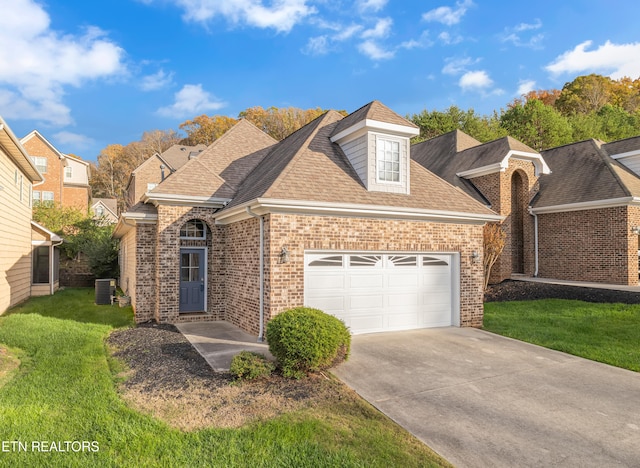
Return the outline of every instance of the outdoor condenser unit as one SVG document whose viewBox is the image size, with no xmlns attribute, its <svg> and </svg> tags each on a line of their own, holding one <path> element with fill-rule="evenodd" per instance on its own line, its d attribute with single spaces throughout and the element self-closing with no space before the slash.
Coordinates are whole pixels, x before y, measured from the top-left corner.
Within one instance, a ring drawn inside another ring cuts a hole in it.
<svg viewBox="0 0 640 468">
<path fill-rule="evenodd" d="M 116 288 L 116 279 L 97 279 L 95 282 L 95 303 L 98 305 L 111 305 L 115 296 Z"/>
</svg>

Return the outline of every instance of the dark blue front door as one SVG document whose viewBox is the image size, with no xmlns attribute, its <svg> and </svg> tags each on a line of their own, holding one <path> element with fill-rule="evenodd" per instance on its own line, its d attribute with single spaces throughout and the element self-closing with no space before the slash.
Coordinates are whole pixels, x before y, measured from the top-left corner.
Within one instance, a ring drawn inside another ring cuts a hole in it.
<svg viewBox="0 0 640 468">
<path fill-rule="evenodd" d="M 206 297 L 205 278 L 206 267 L 205 258 L 205 251 L 202 249 L 181 249 L 180 256 L 180 312 L 200 312 L 205 311 L 205 295 Z"/>
</svg>

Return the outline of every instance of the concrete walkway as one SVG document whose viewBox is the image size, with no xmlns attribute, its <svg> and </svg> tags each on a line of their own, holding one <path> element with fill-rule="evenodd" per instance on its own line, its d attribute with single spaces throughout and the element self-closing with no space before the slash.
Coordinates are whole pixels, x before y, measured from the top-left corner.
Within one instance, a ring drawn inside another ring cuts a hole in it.
<svg viewBox="0 0 640 468">
<path fill-rule="evenodd" d="M 219 321 L 215 322 L 198 322 L 177 324 L 176 326 L 211 366 L 217 372 L 228 372 L 233 356 L 242 351 L 251 351 L 260 353 L 273 360 L 273 356 L 269 352 L 267 342 L 258 342 L 257 337 L 249 334 L 228 322 Z"/>
<path fill-rule="evenodd" d="M 623 291 L 636 292 L 640 292 L 640 285 L 632 286 L 612 284 L 596 283 L 576 281 L 560 280 L 545 278 L 533 277 L 522 275 L 512 275 L 510 279 L 516 281 L 536 282 L 561 285 L 582 287 L 591 288 Z"/>
<path fill-rule="evenodd" d="M 457 467 L 640 467 L 640 374 L 606 365 L 470 328 L 442 328 L 402 332 L 353 336 L 351 358 L 334 370 L 335 374 L 362 396 Z"/>
</svg>

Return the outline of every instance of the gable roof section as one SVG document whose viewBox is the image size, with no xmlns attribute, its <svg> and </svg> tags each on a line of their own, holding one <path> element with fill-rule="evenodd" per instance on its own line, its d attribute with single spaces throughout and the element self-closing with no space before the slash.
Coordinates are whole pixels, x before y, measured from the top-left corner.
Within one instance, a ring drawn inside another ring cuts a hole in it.
<svg viewBox="0 0 640 468">
<path fill-rule="evenodd" d="M 111 198 L 93 198 L 91 207 L 93 208 L 99 204 L 101 204 L 107 209 L 112 212 L 114 216 L 117 216 L 117 199 Z"/>
<path fill-rule="evenodd" d="M 640 154 L 640 136 L 638 136 L 629 138 L 608 143 L 602 145 L 602 149 L 606 151 L 607 154 L 615 159 L 621 155 L 634 154 L 632 153 Z"/>
<path fill-rule="evenodd" d="M 20 142 L 3 119 L 0 116 L 0 145 L 7 155 L 16 165 L 29 179 L 32 182 L 40 182 L 44 180 L 42 176 L 37 169 L 33 162 Z"/>
<path fill-rule="evenodd" d="M 330 137 L 332 141 L 336 141 L 342 138 L 343 135 L 350 133 L 350 129 L 355 130 L 366 127 L 375 128 L 381 124 L 385 127 L 400 129 L 409 127 L 412 131 L 411 136 L 418 134 L 418 126 L 412 122 L 402 117 L 378 101 L 374 100 L 350 114 L 339 122 L 334 129 Z"/>
<path fill-rule="evenodd" d="M 238 187 L 247 175 L 264 157 L 268 151 L 277 141 L 247 121 L 243 119 L 226 132 L 206 149 L 196 158 L 190 160 L 170 177 L 166 179 L 149 193 L 150 198 L 168 194 L 178 196 L 229 199 L 234 196 Z"/>
<path fill-rule="evenodd" d="M 357 207 L 401 208 L 411 210 L 424 210 L 456 212 L 498 218 L 495 213 L 439 178 L 415 162 L 411 161 L 411 195 L 367 191 L 337 143 L 332 143 L 330 139 L 343 118 L 340 114 L 330 110 L 276 145 L 241 185 L 238 194 L 222 212 L 227 212 L 256 200 L 288 201 L 301 202 L 300 205 L 334 206 L 339 204 Z"/>
<path fill-rule="evenodd" d="M 626 199 L 627 203 L 636 197 L 640 197 L 640 179 L 632 172 L 623 165 L 614 160 L 603 151 L 599 142 L 592 140 L 584 141 L 547 150 L 543 152 L 543 156 L 553 171 L 550 175 L 540 179 L 540 191 L 534 202 L 534 209 L 540 212 L 549 211 L 569 211 L 573 209 L 583 209 L 589 206 L 601 205 L 607 200 L 611 203 L 623 204 Z"/>
<path fill-rule="evenodd" d="M 161 159 L 166 162 L 170 169 L 174 171 L 180 168 L 190 160 L 190 154 L 198 155 L 208 147 L 202 143 L 194 146 L 180 145 L 174 145 L 169 148 L 160 155 Z"/>
</svg>

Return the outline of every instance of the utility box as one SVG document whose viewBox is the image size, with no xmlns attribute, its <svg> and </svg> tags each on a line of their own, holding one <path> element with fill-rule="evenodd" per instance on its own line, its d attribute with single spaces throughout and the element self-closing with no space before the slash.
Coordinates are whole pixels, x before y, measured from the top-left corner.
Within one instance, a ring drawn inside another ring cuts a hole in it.
<svg viewBox="0 0 640 468">
<path fill-rule="evenodd" d="M 116 287 L 116 279 L 96 279 L 95 282 L 95 303 L 98 305 L 111 305 L 115 297 Z"/>
</svg>

